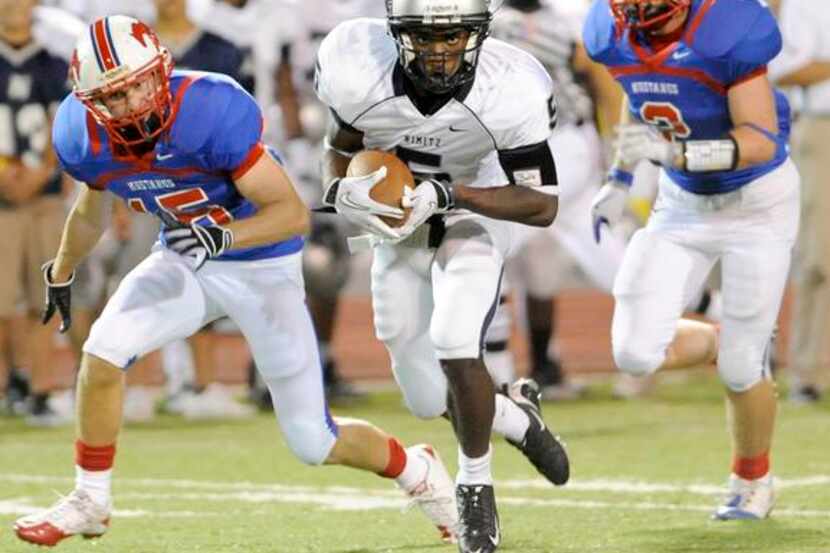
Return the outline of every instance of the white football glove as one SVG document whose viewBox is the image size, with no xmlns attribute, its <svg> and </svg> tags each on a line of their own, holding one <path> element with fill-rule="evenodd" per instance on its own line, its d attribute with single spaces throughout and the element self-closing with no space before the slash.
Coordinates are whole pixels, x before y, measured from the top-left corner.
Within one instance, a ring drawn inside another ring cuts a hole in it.
<svg viewBox="0 0 830 553">
<path fill-rule="evenodd" d="M 323 202 L 327 205 L 334 207 L 337 212 L 362 229 L 380 237 L 392 240 L 399 240 L 399 233 L 381 220 L 379 216 L 402 219 L 404 214 L 402 209 L 390 206 L 373 200 L 369 195 L 371 189 L 385 178 L 387 173 L 386 167 L 382 166 L 374 172 L 364 176 L 356 177 L 345 177 L 334 179 L 324 193 Z"/>
<path fill-rule="evenodd" d="M 626 206 L 628 197 L 628 189 L 631 184 L 631 174 L 624 171 L 612 169 L 609 173 L 604 184 L 594 196 L 591 207 L 592 227 L 596 243 L 600 243 L 601 235 L 601 228 L 603 224 L 612 229 L 620 221 Z"/>
<path fill-rule="evenodd" d="M 668 140 L 654 127 L 643 124 L 628 124 L 617 127 L 617 137 L 615 143 L 618 158 L 625 166 L 633 166 L 642 160 L 649 160 L 657 163 L 664 167 L 674 167 L 676 158 L 682 154 L 682 145 Z"/>
<path fill-rule="evenodd" d="M 406 188 L 401 202 L 404 208 L 412 208 L 406 222 L 397 230 L 401 240 L 410 235 L 433 215 L 446 213 L 454 208 L 454 198 L 451 187 L 448 183 L 433 179 L 428 179 L 419 183 L 414 190 Z"/>
</svg>

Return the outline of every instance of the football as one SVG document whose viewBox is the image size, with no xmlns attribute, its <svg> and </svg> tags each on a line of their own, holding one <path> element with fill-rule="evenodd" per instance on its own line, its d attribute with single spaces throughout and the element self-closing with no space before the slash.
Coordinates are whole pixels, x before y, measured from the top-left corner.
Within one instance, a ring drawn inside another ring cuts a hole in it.
<svg viewBox="0 0 830 553">
<path fill-rule="evenodd" d="M 406 164 L 393 154 L 378 150 L 364 150 L 355 155 L 350 162 L 347 169 L 347 176 L 366 176 L 383 166 L 387 168 L 387 176 L 370 190 L 370 196 L 374 201 L 401 208 L 401 200 L 405 186 L 415 187 L 413 176 Z M 380 217 L 389 227 L 397 227 L 402 225 L 408 217 L 410 209 L 404 209 L 404 216 L 401 220 L 388 217 Z"/>
</svg>

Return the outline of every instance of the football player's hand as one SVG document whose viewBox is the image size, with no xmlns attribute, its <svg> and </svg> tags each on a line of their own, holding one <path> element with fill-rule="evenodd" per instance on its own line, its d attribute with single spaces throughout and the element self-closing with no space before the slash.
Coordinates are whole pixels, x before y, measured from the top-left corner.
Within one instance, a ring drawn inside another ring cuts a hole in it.
<svg viewBox="0 0 830 553">
<path fill-rule="evenodd" d="M 63 282 L 57 283 L 52 280 L 51 270 L 54 263 L 54 259 L 44 264 L 41 268 L 46 286 L 46 291 L 45 306 L 43 311 L 41 320 L 42 324 L 47 324 L 57 309 L 62 319 L 59 332 L 64 333 L 71 327 L 71 285 L 74 280 L 75 273 L 73 272 L 67 280 Z"/>
<path fill-rule="evenodd" d="M 618 158 L 622 163 L 628 166 L 633 166 L 642 160 L 649 160 L 667 168 L 675 167 L 677 159 L 682 155 L 682 148 L 680 144 L 669 141 L 658 130 L 651 126 L 642 124 L 628 124 L 617 127 L 617 136 L 615 144 Z"/>
<path fill-rule="evenodd" d="M 180 226 L 164 229 L 163 234 L 164 241 L 167 247 L 179 254 L 189 261 L 194 271 L 200 268 L 208 260 L 219 256 L 233 245 L 233 234 L 229 229 L 216 225 L 202 225 L 192 224 L 188 226 Z"/>
<path fill-rule="evenodd" d="M 372 188 L 384 179 L 387 173 L 386 167 L 382 166 L 374 172 L 364 176 L 354 177 L 344 177 L 333 180 L 324 194 L 324 203 L 333 207 L 348 220 L 362 229 L 380 237 L 396 241 L 399 237 L 398 232 L 382 221 L 380 216 L 398 219 L 403 219 L 403 210 L 374 200 L 369 195 Z"/>
<path fill-rule="evenodd" d="M 628 194 L 628 187 L 630 183 L 627 184 L 611 177 L 615 173 L 611 172 L 605 183 L 594 196 L 591 207 L 592 226 L 595 242 L 600 243 L 602 225 L 612 228 L 621 220 L 627 202 Z"/>
<path fill-rule="evenodd" d="M 404 208 L 412 208 L 406 222 L 397 230 L 402 238 L 406 238 L 433 215 L 446 213 L 454 208 L 454 198 L 451 186 L 445 182 L 434 179 L 428 179 L 419 183 L 414 190 L 405 188 L 401 202 Z"/>
</svg>

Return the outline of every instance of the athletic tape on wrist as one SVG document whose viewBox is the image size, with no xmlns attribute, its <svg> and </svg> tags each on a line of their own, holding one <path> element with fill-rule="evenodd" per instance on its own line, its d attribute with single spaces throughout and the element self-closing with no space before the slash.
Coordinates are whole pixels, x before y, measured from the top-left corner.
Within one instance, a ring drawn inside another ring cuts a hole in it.
<svg viewBox="0 0 830 553">
<path fill-rule="evenodd" d="M 736 169 L 738 162 L 738 146 L 733 137 L 719 140 L 697 140 L 687 141 L 683 143 L 684 170 L 690 172 L 730 171 Z"/>
</svg>

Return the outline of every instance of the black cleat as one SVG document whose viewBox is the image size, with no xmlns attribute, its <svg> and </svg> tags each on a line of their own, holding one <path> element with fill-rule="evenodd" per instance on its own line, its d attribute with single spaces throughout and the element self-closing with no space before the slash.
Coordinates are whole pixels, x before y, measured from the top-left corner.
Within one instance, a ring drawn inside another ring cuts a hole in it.
<svg viewBox="0 0 830 553">
<path fill-rule="evenodd" d="M 491 553 L 496 550 L 501 540 L 500 528 L 493 486 L 480 484 L 470 485 L 456 484 L 456 498 L 459 517 L 458 536 L 458 548 L 460 553 Z"/>
<path fill-rule="evenodd" d="M 521 408 L 527 414 L 530 421 L 530 426 L 521 442 L 507 441 L 519 449 L 545 478 L 557 486 L 565 484 L 569 478 L 569 460 L 563 444 L 558 438 L 551 433 L 541 417 L 539 388 L 535 381 L 524 378 L 518 380 L 510 386 L 509 393 L 506 389 L 502 391 Z"/>
</svg>

